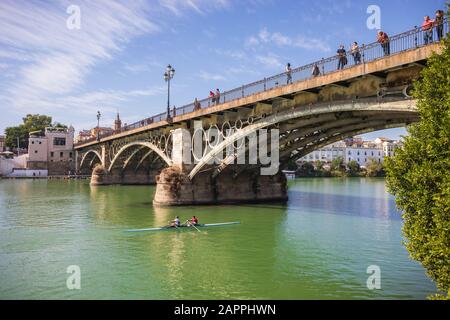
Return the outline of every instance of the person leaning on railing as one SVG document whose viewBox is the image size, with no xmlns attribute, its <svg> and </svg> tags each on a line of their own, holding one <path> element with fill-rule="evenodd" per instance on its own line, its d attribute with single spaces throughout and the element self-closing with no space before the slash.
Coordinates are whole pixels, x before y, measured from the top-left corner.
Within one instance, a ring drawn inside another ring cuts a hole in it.
<svg viewBox="0 0 450 320">
<path fill-rule="evenodd" d="M 430 18 L 429 16 L 425 16 L 424 19 L 424 21 L 422 25 L 422 30 L 424 33 L 424 44 L 426 45 L 432 42 L 433 42 L 433 26 L 435 25 L 435 21 Z"/>
<path fill-rule="evenodd" d="M 344 47 L 344 45 L 340 45 L 339 49 L 337 51 L 338 61 L 338 65 L 337 69 L 339 70 L 343 70 L 345 66 L 348 62 L 346 55 L 346 51 Z"/>
<path fill-rule="evenodd" d="M 285 70 L 287 77 L 287 84 L 292 84 L 292 71 L 291 64 L 289 63 L 287 63 Z"/>
<path fill-rule="evenodd" d="M 216 89 L 215 97 L 215 101 L 216 105 L 220 104 L 220 100 L 221 94 L 219 89 Z"/>
<path fill-rule="evenodd" d="M 442 10 L 437 10 L 436 13 L 435 21 L 437 37 L 438 41 L 441 41 L 444 35 L 444 11 Z"/>
<path fill-rule="evenodd" d="M 320 70 L 318 65 L 316 64 L 314 64 L 312 71 L 312 76 L 314 77 L 318 77 L 320 74 Z"/>
<path fill-rule="evenodd" d="M 201 109 L 201 105 L 197 98 L 195 98 L 194 103 L 194 111 L 200 110 Z"/>
<path fill-rule="evenodd" d="M 216 98 L 214 92 L 210 91 L 210 94 L 211 104 L 214 105 L 216 101 Z"/>
<path fill-rule="evenodd" d="M 377 40 L 381 45 L 383 49 L 384 55 L 386 56 L 390 55 L 390 40 L 388 34 L 380 30 L 378 33 L 377 38 Z"/>
<path fill-rule="evenodd" d="M 354 42 L 351 48 L 351 53 L 354 59 L 355 66 L 356 65 L 361 64 L 361 57 L 360 48 L 357 42 Z"/>
</svg>

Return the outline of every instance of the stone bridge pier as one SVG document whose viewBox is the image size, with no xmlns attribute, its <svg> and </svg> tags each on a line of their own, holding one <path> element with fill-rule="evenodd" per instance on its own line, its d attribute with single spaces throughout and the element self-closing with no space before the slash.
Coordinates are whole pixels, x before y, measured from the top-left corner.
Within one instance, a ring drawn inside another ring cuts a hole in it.
<svg viewBox="0 0 450 320">
<path fill-rule="evenodd" d="M 194 125 L 196 129 L 190 130 L 178 129 L 173 132 L 173 142 L 172 165 L 162 170 L 156 178 L 156 190 L 153 203 L 159 206 L 194 205 L 223 204 L 262 202 L 279 202 L 287 200 L 287 182 L 285 177 L 278 168 L 272 175 L 268 176 L 261 175 L 257 165 L 246 167 L 245 163 L 241 165 L 231 165 L 221 172 L 217 171 L 217 164 L 224 164 L 226 139 L 219 139 L 215 142 L 210 139 L 211 131 L 204 132 L 201 121 L 197 121 Z M 201 147 L 199 153 L 201 160 L 194 156 L 195 147 L 192 143 L 197 132 L 202 132 Z M 246 139 L 241 139 L 241 145 L 245 155 Z M 216 156 L 210 161 L 206 161 L 207 154 Z M 236 151 L 229 152 L 229 156 L 236 156 Z M 210 145 L 217 145 L 217 151 L 214 155 L 214 148 Z M 220 137 L 223 132 L 217 130 L 216 134 Z M 238 170 L 245 167 L 245 169 L 237 175 Z M 218 145 L 221 140 L 223 146 Z M 217 155 L 221 156 L 219 161 Z"/>
<path fill-rule="evenodd" d="M 165 168 L 156 179 L 157 185 L 153 203 L 160 206 L 193 205 L 224 204 L 247 203 L 280 202 L 287 201 L 287 183 L 285 175 L 280 172 L 273 176 L 262 176 L 249 172 L 245 172 L 236 177 L 232 175 L 224 175 L 214 178 L 208 174 L 201 174 L 197 176 L 192 180 L 189 179 L 187 172 L 177 167 Z"/>
</svg>

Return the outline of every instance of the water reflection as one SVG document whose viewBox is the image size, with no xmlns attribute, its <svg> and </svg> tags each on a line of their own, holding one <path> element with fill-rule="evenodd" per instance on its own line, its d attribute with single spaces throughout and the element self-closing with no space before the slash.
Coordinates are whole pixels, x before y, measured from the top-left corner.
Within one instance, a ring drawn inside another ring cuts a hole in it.
<svg viewBox="0 0 450 320">
<path fill-rule="evenodd" d="M 154 187 L 114 186 L 91 188 L 87 182 L 48 181 L 0 181 L 0 204 L 8 204 L 0 213 L 0 298 L 66 298 L 89 299 L 107 298 L 192 299 L 292 299 L 319 298 L 423 298 L 434 290 L 420 266 L 411 262 L 401 243 L 401 221 L 392 198 L 386 194 L 383 180 L 366 179 L 306 179 L 290 182 L 290 201 L 286 204 L 165 208 L 152 206 Z M 198 232 L 192 229 L 135 234 L 127 233 L 123 230 L 164 226 L 178 214 L 183 222 L 196 214 L 202 223 L 240 221 L 241 225 L 219 228 L 206 228 Z M 383 292 L 368 293 L 365 286 L 367 264 L 379 264 L 383 271 Z M 81 264 L 83 275 L 83 291 L 68 293 L 65 287 L 66 267 L 72 264 Z"/>
</svg>

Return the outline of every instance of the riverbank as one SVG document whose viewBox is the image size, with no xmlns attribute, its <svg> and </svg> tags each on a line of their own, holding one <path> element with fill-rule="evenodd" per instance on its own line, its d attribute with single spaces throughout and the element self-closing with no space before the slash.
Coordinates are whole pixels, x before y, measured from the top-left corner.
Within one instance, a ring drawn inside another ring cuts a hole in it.
<svg viewBox="0 0 450 320">
<path fill-rule="evenodd" d="M 49 180 L 87 180 L 91 178 L 91 176 L 90 175 L 82 176 L 75 176 L 69 175 L 71 176 L 51 176 L 31 177 L 9 177 L 5 176 L 5 177 L 0 176 L 0 180 Z"/>
</svg>

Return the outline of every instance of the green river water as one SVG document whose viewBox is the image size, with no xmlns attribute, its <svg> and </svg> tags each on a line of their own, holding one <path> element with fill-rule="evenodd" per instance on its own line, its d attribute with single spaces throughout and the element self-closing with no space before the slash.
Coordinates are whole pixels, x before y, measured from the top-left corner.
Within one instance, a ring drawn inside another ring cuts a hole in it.
<svg viewBox="0 0 450 320">
<path fill-rule="evenodd" d="M 387 194 L 384 179 L 302 179 L 289 182 L 289 200 L 288 204 L 159 208 L 154 208 L 151 203 L 155 187 L 117 186 L 91 188 L 87 181 L 62 181 L 0 180 L 0 299 L 424 299 L 436 289 L 420 265 L 410 260 L 402 242 L 400 213 L 396 211 L 394 198 Z M 241 221 L 241 225 L 195 230 L 176 230 L 139 234 L 125 233 L 124 229 L 162 226 L 178 214 L 183 221 L 196 214 L 203 223 Z M 78 265 L 81 271 L 81 290 L 69 290 L 66 285 L 67 266 Z M 367 268 L 372 265 L 380 266 L 381 273 L 381 290 L 367 289 Z"/>
</svg>

